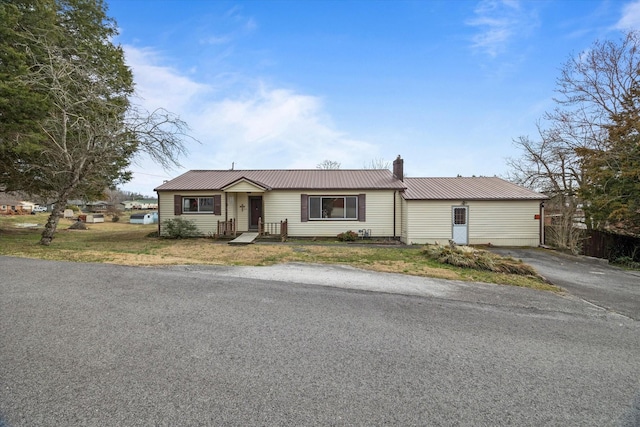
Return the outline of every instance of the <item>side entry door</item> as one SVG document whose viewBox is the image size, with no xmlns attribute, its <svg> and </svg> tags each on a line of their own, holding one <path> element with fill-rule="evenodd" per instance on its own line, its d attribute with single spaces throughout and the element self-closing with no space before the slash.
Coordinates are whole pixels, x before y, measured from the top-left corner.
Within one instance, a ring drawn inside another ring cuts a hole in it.
<svg viewBox="0 0 640 427">
<path fill-rule="evenodd" d="M 464 206 L 454 206 L 452 209 L 452 239 L 456 244 L 463 245 L 468 245 L 468 207 Z"/>
</svg>

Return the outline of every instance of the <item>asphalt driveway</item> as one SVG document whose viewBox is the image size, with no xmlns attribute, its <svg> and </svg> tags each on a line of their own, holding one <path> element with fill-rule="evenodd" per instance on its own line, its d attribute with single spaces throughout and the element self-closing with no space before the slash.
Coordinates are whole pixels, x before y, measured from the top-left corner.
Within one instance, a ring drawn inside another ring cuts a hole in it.
<svg viewBox="0 0 640 427">
<path fill-rule="evenodd" d="M 493 252 L 503 255 L 511 256 L 531 265 L 543 276 L 552 283 L 561 287 L 571 294 L 600 307 L 636 320 L 640 320 L 640 272 L 626 270 L 610 265 L 604 260 L 581 256 L 574 256 L 546 249 L 498 248 L 491 248 Z"/>
</svg>

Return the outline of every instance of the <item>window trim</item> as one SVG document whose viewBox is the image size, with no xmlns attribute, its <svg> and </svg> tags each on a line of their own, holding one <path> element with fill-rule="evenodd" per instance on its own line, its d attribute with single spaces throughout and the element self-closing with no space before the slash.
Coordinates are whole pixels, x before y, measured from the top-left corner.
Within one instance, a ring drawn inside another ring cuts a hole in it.
<svg viewBox="0 0 640 427">
<path fill-rule="evenodd" d="M 307 205 L 308 219 L 310 221 L 359 221 L 359 195 L 308 195 Z M 323 199 L 338 199 L 343 198 L 343 213 L 344 217 L 339 218 L 323 217 L 312 217 L 313 212 L 311 208 L 311 204 L 313 199 L 320 199 L 320 207 L 322 212 Z M 347 213 L 347 198 L 351 198 L 355 200 L 354 217 L 346 217 Z"/>
<path fill-rule="evenodd" d="M 219 216 L 222 214 L 222 196 L 218 194 L 212 195 L 182 195 L 176 194 L 174 197 L 174 216 L 185 215 L 204 215 L 211 214 Z M 185 199 L 198 199 L 198 211 L 185 211 L 184 208 Z M 200 210 L 201 204 L 201 199 L 212 199 L 212 206 L 211 210 L 202 211 Z"/>
</svg>

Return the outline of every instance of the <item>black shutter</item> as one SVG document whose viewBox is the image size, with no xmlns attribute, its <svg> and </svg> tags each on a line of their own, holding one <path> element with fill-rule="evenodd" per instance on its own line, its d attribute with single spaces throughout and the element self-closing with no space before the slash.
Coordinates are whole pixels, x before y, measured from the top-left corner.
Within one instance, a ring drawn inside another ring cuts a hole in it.
<svg viewBox="0 0 640 427">
<path fill-rule="evenodd" d="M 174 215 L 178 216 L 181 215 L 182 211 L 182 196 L 180 195 L 174 195 Z"/>
<path fill-rule="evenodd" d="M 359 194 L 358 197 L 358 219 L 361 223 L 366 221 L 366 194 Z"/>
<path fill-rule="evenodd" d="M 221 195 L 214 195 L 214 205 L 213 214 L 216 215 L 221 215 Z"/>
<path fill-rule="evenodd" d="M 301 194 L 301 222 L 307 222 L 308 220 L 308 195 L 306 194 Z"/>
</svg>

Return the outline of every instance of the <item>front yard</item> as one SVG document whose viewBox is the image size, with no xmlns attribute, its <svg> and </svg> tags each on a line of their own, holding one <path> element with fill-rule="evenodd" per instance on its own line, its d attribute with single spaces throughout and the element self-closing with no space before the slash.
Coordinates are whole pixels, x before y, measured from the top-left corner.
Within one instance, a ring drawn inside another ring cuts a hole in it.
<svg viewBox="0 0 640 427">
<path fill-rule="evenodd" d="M 130 224 L 128 215 L 123 215 L 119 222 L 112 222 L 107 218 L 105 223 L 87 224 L 87 230 L 68 230 L 74 221 L 61 218 L 55 238 L 50 247 L 40 246 L 38 242 L 47 216 L 46 212 L 34 215 L 14 216 L 0 216 L 0 255 L 79 262 L 93 262 L 140 266 L 198 264 L 215 265 L 242 265 L 261 266 L 292 262 L 335 264 L 345 264 L 364 269 L 446 279 L 504 284 L 558 292 L 558 288 L 532 276 L 490 272 L 452 266 L 430 259 L 423 254 L 422 246 L 390 246 L 364 245 L 330 242 L 297 241 L 281 243 L 259 241 L 255 244 L 246 246 L 231 246 L 225 241 L 203 238 L 173 240 L 149 237 L 157 228 L 157 224 L 144 225 Z"/>
</svg>

